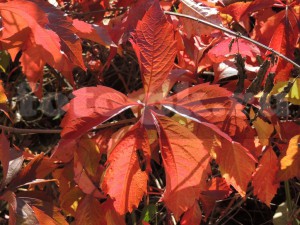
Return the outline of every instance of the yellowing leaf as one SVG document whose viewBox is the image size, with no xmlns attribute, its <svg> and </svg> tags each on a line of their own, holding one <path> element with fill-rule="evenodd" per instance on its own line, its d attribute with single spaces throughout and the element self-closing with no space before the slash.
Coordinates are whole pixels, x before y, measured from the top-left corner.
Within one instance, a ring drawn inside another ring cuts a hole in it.
<svg viewBox="0 0 300 225">
<path fill-rule="evenodd" d="M 265 146 L 269 145 L 269 139 L 274 130 L 274 126 L 271 124 L 265 121 L 258 117 L 253 121 L 253 124 L 258 136 L 260 144 L 263 146 Z M 255 114 L 253 110 L 251 109 L 250 113 L 250 117 L 251 119 L 254 118 Z"/>
<path fill-rule="evenodd" d="M 7 100 L 7 95 L 6 97 L 5 91 L 3 87 L 3 83 L 1 79 L 0 81 L 0 104 L 5 104 Z"/>
<path fill-rule="evenodd" d="M 278 179 L 281 180 L 287 180 L 294 177 L 300 177 L 300 151 L 299 147 L 300 143 L 299 137 L 300 139 L 300 135 L 296 135 L 290 140 L 288 148 L 285 155 L 280 161 L 280 170 L 278 174 Z"/>
<path fill-rule="evenodd" d="M 296 78 L 296 80 L 291 89 L 286 95 L 285 97 L 287 101 L 291 102 L 291 103 L 296 105 L 300 105 L 300 78 Z M 285 82 L 277 82 L 274 86 L 270 94 L 272 94 L 273 95 L 283 91 L 285 86 L 289 83 L 287 81 Z M 290 83 L 291 82 L 295 79 L 290 79 Z"/>
</svg>

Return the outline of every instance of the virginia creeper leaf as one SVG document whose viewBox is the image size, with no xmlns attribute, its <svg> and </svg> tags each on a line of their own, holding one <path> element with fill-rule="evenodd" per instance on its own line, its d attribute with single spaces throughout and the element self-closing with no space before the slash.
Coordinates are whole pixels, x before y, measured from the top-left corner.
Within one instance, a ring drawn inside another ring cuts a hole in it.
<svg viewBox="0 0 300 225">
<path fill-rule="evenodd" d="M 219 165 L 219 168 L 223 176 L 229 184 L 230 184 L 238 191 L 241 196 L 245 196 L 248 184 L 251 178 L 251 176 L 255 169 L 255 165 L 256 161 L 254 157 L 250 153 L 250 152 L 239 143 L 234 141 L 230 142 L 225 139 L 221 139 L 221 146 L 215 149 L 216 155 L 216 161 Z"/>
<path fill-rule="evenodd" d="M 146 132 L 141 126 L 140 122 L 139 122 L 127 132 L 120 142 L 118 143 L 109 156 L 107 162 L 108 166 L 103 179 L 102 186 L 103 191 L 109 194 L 111 198 L 115 200 L 113 204 L 117 212 L 122 215 L 129 211 L 130 212 L 135 208 L 137 208 L 139 203 L 144 195 L 147 191 L 147 185 L 148 177 L 147 173 L 150 169 L 150 161 L 149 157 L 150 153 L 149 145 Z M 140 159 L 137 151 L 141 151 L 144 156 L 144 159 Z M 144 163 L 144 168 L 141 167 L 141 163 Z"/>
<path fill-rule="evenodd" d="M 38 208 L 34 206 L 32 206 L 32 208 L 37 219 L 39 223 L 39 225 L 57 225 L 57 223 L 49 216 L 41 210 Z"/>
<path fill-rule="evenodd" d="M 159 115 L 155 115 L 155 119 L 157 120 L 157 128 L 159 132 L 160 148 L 166 175 L 166 188 L 162 198 L 167 207 L 173 212 L 176 219 L 179 219 L 180 215 L 191 207 L 199 196 L 201 188 L 205 185 L 205 181 L 209 172 L 209 160 L 210 158 L 207 150 L 203 144 L 203 142 L 187 129 L 171 119 Z"/>
<path fill-rule="evenodd" d="M 273 150 L 269 146 L 265 151 L 254 174 L 253 175 L 252 184 L 254 188 L 254 195 L 255 195 L 263 202 L 270 207 L 270 203 L 273 198 L 277 192 L 277 188 L 279 187 L 279 183 L 278 182 L 277 183 L 275 178 L 279 168 L 278 167 L 278 160 L 276 155 Z"/>
<path fill-rule="evenodd" d="M 287 180 L 294 177 L 300 177 L 300 154 L 299 147 L 300 139 L 300 135 L 296 135 L 290 140 L 286 153 L 281 159 L 280 162 L 280 169 L 278 173 L 278 180 Z"/>
<path fill-rule="evenodd" d="M 77 29 L 76 33 L 80 38 L 90 40 L 105 46 L 116 46 L 111 39 L 106 29 L 95 24 L 90 24 L 83 21 L 77 20 L 79 19 L 74 19 L 73 22 L 73 26 Z"/>
<path fill-rule="evenodd" d="M 10 191 L 6 191 L 3 197 L 4 200 L 8 202 L 9 208 L 9 224 L 14 225 L 14 224 L 35 225 L 40 225 L 36 217 L 32 208 L 21 198 L 17 197 L 14 193 Z"/>
<path fill-rule="evenodd" d="M 62 121 L 60 125 L 64 128 L 61 133 L 62 138 L 67 139 L 75 139 L 79 137 L 87 132 L 94 127 L 106 121 L 114 116 L 131 107 L 139 103 L 134 102 L 128 98 L 123 94 L 111 88 L 103 86 L 98 86 L 96 87 L 88 87 L 82 88 L 73 92 L 75 98 L 71 100 L 69 104 L 64 108 L 67 112 Z"/>
<path fill-rule="evenodd" d="M 190 88 L 186 89 L 159 102 L 161 104 L 171 110 L 175 111 L 188 118 L 190 117 L 197 118 L 202 121 L 212 123 L 216 125 L 223 131 L 233 138 L 236 135 L 243 134 L 244 130 L 249 126 L 246 122 L 246 117 L 242 111 L 242 106 L 234 100 L 229 97 L 233 94 L 232 93 L 223 88 L 222 88 L 217 85 L 211 85 L 204 83 L 205 84 L 196 85 Z"/>
<path fill-rule="evenodd" d="M 227 183 L 224 178 L 218 177 L 216 177 L 207 183 L 207 190 L 201 191 L 200 195 L 200 199 L 202 204 L 203 210 L 206 216 L 206 219 L 210 215 L 215 205 L 217 200 L 221 200 L 227 197 L 231 194 L 232 191 L 230 187 Z"/>
<path fill-rule="evenodd" d="M 229 58 L 234 58 L 237 53 L 241 54 L 243 57 L 247 56 L 252 59 L 256 59 L 254 58 L 258 55 L 262 55 L 258 47 L 252 43 L 242 39 L 238 39 L 226 38 L 221 41 L 211 48 L 208 52 L 208 56 L 213 62 L 218 63 L 219 63 Z M 233 40 L 234 41 L 231 46 L 231 48 L 229 48 L 230 44 Z"/>
<path fill-rule="evenodd" d="M 18 187 L 28 183 L 33 182 L 37 179 L 39 179 L 43 178 L 50 173 L 59 166 L 55 164 L 49 158 L 45 157 L 43 153 L 42 153 L 34 157 L 18 174 L 18 175 L 14 177 L 14 178 L 9 184 L 8 189 L 13 190 Z"/>
<path fill-rule="evenodd" d="M 176 51 L 173 30 L 173 26 L 169 23 L 160 7 L 159 2 L 157 0 L 145 14 L 142 20 L 138 22 L 135 32 L 133 34 L 133 38 L 131 42 L 138 58 L 139 62 L 144 86 L 146 98 L 145 103 L 149 97 L 155 90 L 161 86 L 164 81 L 169 75 L 170 72 L 173 67 Z"/>
<path fill-rule="evenodd" d="M 200 209 L 198 201 L 195 201 L 192 207 L 187 210 L 187 212 L 185 212 L 180 222 L 181 225 L 199 225 L 201 223 L 202 215 L 201 209 Z"/>
<path fill-rule="evenodd" d="M 107 224 L 105 220 L 105 214 L 102 212 L 104 211 L 99 201 L 91 195 L 87 195 L 82 199 L 81 199 L 77 208 L 75 218 L 76 224 L 81 225 L 105 225 Z"/>
<path fill-rule="evenodd" d="M 255 129 L 256 129 L 260 144 L 264 146 L 270 145 L 269 144 L 269 139 L 274 130 L 274 126 L 271 124 L 258 117 L 252 122 Z M 254 118 L 255 114 L 253 110 L 251 108 L 250 114 L 250 118 Z"/>
<path fill-rule="evenodd" d="M 23 69 L 32 89 L 36 91 L 36 82 L 42 79 L 43 68 L 46 63 L 63 73 L 68 80 L 73 84 L 72 71 L 73 67 L 78 66 L 84 69 L 85 68 L 82 57 L 82 50 L 79 37 L 75 33 L 75 29 L 72 25 L 72 20 L 65 16 L 63 12 L 55 8 L 47 2 L 34 0 L 30 1 L 19 0 L 12 2 L 0 3 L 0 11 L 2 19 L 3 27 L 2 35 L 1 39 L 2 47 L 9 52 L 14 60 L 17 53 L 22 49 L 22 55 L 20 59 Z"/>
<path fill-rule="evenodd" d="M 111 199 L 107 199 L 102 205 L 106 213 L 105 212 L 105 216 L 107 224 L 108 225 L 126 225 L 124 216 L 117 213 L 113 205 L 113 201 Z"/>
<path fill-rule="evenodd" d="M 268 12 L 263 11 L 257 14 L 256 17 L 257 24 L 254 27 L 253 33 L 252 37 L 258 41 L 279 52 L 289 58 L 293 60 L 294 58 L 294 50 L 297 42 L 299 31 L 299 22 L 296 18 L 291 7 L 287 7 L 286 9 L 279 12 L 272 15 Z M 276 71 L 275 81 L 284 81 L 288 80 L 290 72 L 293 66 L 280 58 L 279 58 L 276 64 L 272 69 L 273 73 Z M 266 54 L 270 54 L 270 52 L 266 52 Z"/>
<path fill-rule="evenodd" d="M 238 22 L 245 17 L 249 17 L 251 14 L 252 13 L 259 10 L 263 10 L 264 8 L 268 8 L 270 7 L 278 1 L 275 0 L 255 0 L 257 1 L 249 2 L 238 2 L 231 4 L 222 10 L 223 13 L 227 13 L 229 14 Z"/>
<path fill-rule="evenodd" d="M 10 148 L 10 144 L 3 132 L 2 133 L 0 137 L 0 159 L 3 170 L 2 172 L 3 176 L 1 183 L 1 188 L 5 187 L 17 174 L 21 169 L 22 168 L 22 164 L 24 159 L 22 155 L 22 152 L 14 148 Z"/>
<path fill-rule="evenodd" d="M 222 26 L 222 22 L 219 16 L 219 11 L 215 8 L 208 7 L 201 5 L 197 4 L 195 1 L 191 0 L 183 0 L 181 1 L 182 7 L 182 13 L 188 15 L 201 19 L 205 20 L 212 23 L 216 25 Z M 210 35 L 215 29 L 197 22 L 198 21 L 193 21 L 188 19 L 182 18 L 180 18 L 183 24 L 184 30 L 186 30 L 187 36 L 189 38 L 193 35 L 201 36 L 202 35 Z"/>
<path fill-rule="evenodd" d="M 78 155 L 77 152 L 74 155 L 74 180 L 78 185 L 83 192 L 89 195 L 91 195 L 98 198 L 104 198 L 106 197 L 98 188 L 96 184 L 94 184 L 94 183 L 87 173 Z"/>
<path fill-rule="evenodd" d="M 219 166 L 219 169 L 222 175 L 225 179 L 227 183 L 231 185 L 238 191 L 241 196 L 244 196 L 246 192 L 248 184 L 255 169 L 256 160 L 250 152 L 244 147 L 239 143 L 234 141 L 225 133 L 218 130 L 215 125 L 202 122 L 200 123 L 195 123 L 193 131 L 198 138 L 203 141 L 203 145 L 209 150 L 213 158 L 215 158 Z"/>
</svg>

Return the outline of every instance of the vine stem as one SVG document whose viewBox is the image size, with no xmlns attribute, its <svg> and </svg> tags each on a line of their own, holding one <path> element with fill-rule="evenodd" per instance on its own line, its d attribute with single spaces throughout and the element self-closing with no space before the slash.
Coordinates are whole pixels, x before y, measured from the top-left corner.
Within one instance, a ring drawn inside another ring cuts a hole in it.
<svg viewBox="0 0 300 225">
<path fill-rule="evenodd" d="M 58 134 L 63 130 L 61 129 L 27 129 L 10 127 L 2 125 L 0 125 L 0 129 L 4 131 L 7 131 L 12 133 L 27 134 Z M 94 129 L 91 130 L 94 131 L 105 128 L 110 127 L 121 125 L 129 123 L 133 123 L 137 121 L 136 117 L 131 119 L 128 119 L 122 120 L 115 122 L 104 124 L 102 124 L 98 126 Z"/>
<path fill-rule="evenodd" d="M 292 60 L 279 52 L 265 45 L 246 36 L 245 36 L 238 32 L 235 32 L 226 28 L 212 23 L 205 20 L 201 19 L 188 15 L 174 12 L 164 11 L 165 14 L 176 16 L 192 20 L 196 21 L 200 23 L 214 28 L 222 31 L 229 34 L 234 36 L 248 41 L 254 44 L 267 50 L 295 66 L 296 68 L 300 70 L 300 65 L 296 63 Z"/>
</svg>

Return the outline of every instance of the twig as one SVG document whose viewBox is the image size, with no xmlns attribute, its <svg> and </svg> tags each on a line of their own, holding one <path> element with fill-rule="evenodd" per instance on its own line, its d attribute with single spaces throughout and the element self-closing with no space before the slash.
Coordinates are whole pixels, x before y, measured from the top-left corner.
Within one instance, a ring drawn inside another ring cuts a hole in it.
<svg viewBox="0 0 300 225">
<path fill-rule="evenodd" d="M 12 133 L 27 134 L 58 134 L 63 130 L 61 129 L 27 129 L 10 127 L 2 125 L 0 125 L 0 129 L 4 131 L 7 131 Z M 131 118 L 133 119 L 127 119 L 115 122 L 104 124 L 102 124 L 98 126 L 94 129 L 91 131 L 94 131 L 105 128 L 109 127 L 122 125 L 124 124 L 136 122 L 138 120 L 135 118 Z"/>
<path fill-rule="evenodd" d="M 164 11 L 165 14 L 167 14 L 185 18 L 193 20 L 206 25 L 222 31 L 226 33 L 230 34 L 234 36 L 248 41 L 269 51 L 283 59 L 288 62 L 292 64 L 298 69 L 300 69 L 300 65 L 299 65 L 289 58 L 284 55 L 265 45 L 239 33 L 240 32 L 235 32 L 226 28 L 212 23 L 195 17 L 188 15 L 174 12 Z M 298 75 L 299 77 L 300 75 L 300 74 Z"/>
<path fill-rule="evenodd" d="M 0 129 L 6 131 L 13 133 L 17 133 L 30 134 L 38 133 L 51 134 L 57 134 L 61 132 L 61 129 L 28 129 L 18 128 L 10 127 L 2 125 L 0 125 Z"/>
<path fill-rule="evenodd" d="M 122 7 L 120 8 L 103 9 L 97 10 L 86 12 L 72 12 L 68 13 L 71 15 L 82 15 L 80 16 L 91 14 L 105 12 L 109 12 L 124 11 L 128 9 L 127 7 Z"/>
<path fill-rule="evenodd" d="M 248 197 L 249 197 L 253 194 L 253 190 L 250 190 L 249 193 L 247 193 L 245 197 L 244 197 L 236 204 L 226 213 L 227 214 L 217 220 L 215 223 L 215 225 L 221 224 L 220 223 L 223 219 L 224 220 L 226 215 L 230 215 L 233 211 L 237 210 L 238 208 L 242 206 L 242 205 Z M 222 224 L 226 224 L 231 218 L 229 218 L 223 223 Z"/>
</svg>

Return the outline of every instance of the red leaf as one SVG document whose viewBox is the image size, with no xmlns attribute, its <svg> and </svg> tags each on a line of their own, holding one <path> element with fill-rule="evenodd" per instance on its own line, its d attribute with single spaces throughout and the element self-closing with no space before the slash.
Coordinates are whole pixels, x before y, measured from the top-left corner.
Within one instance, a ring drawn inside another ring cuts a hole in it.
<svg viewBox="0 0 300 225">
<path fill-rule="evenodd" d="M 3 3 L 0 3 L 0 11 L 3 25 L 2 38 L 1 42 L 4 49 L 9 51 L 14 60 L 18 51 L 22 50 L 22 55 L 20 59 L 23 69 L 23 71 L 26 75 L 32 89 L 36 90 L 36 82 L 42 79 L 43 68 L 46 63 L 63 73 L 66 78 L 73 83 L 72 72 L 72 67 L 77 66 L 85 68 L 82 58 L 82 50 L 80 40 L 75 33 L 75 29 L 72 25 L 72 21 L 67 17 L 65 17 L 63 12 L 55 8 L 47 2 L 31 0 L 31 1 L 17 0 Z"/>
<path fill-rule="evenodd" d="M 249 127 L 246 121 L 246 117 L 242 111 L 242 106 L 230 97 L 232 93 L 223 88 L 222 88 L 217 85 L 210 85 L 207 83 L 203 83 L 205 84 L 196 85 L 181 92 L 159 102 L 161 104 L 172 111 L 178 112 L 180 114 L 188 118 L 192 117 L 200 120 L 200 121 L 212 123 L 216 125 L 224 132 L 233 137 L 236 135 L 243 134 L 244 131 Z"/>
<path fill-rule="evenodd" d="M 2 172 L 3 176 L 1 183 L 1 188 L 3 188 L 8 184 L 9 184 L 11 180 L 15 177 L 20 170 L 21 170 L 24 158 L 23 159 L 22 152 L 14 148 L 10 148 L 10 144 L 3 132 L 2 133 L 0 139 L 0 159 L 3 170 Z"/>
<path fill-rule="evenodd" d="M 37 219 L 39 223 L 39 225 L 57 225 L 57 223 L 49 216 L 41 210 L 38 208 L 34 206 L 32 206 L 32 208 Z"/>
<path fill-rule="evenodd" d="M 206 218 L 209 217 L 209 216 L 215 205 L 217 200 L 221 200 L 227 197 L 231 194 L 232 191 L 230 187 L 226 182 L 224 178 L 216 177 L 211 180 L 208 184 L 207 190 L 201 191 L 200 195 L 200 199 L 203 206 L 203 210 L 206 216 Z"/>
<path fill-rule="evenodd" d="M 123 94 L 111 88 L 103 86 L 98 86 L 96 87 L 90 87 L 82 88 L 73 92 L 75 96 L 71 101 L 65 108 L 67 112 L 62 121 L 61 125 L 63 128 L 61 135 L 64 139 L 75 139 L 79 137 L 87 132 L 94 127 L 106 121 L 114 116 L 131 107 L 139 104 L 132 101 Z"/>
<path fill-rule="evenodd" d="M 14 193 L 9 191 L 7 191 L 3 197 L 5 201 L 7 201 L 9 205 L 9 224 L 22 224 L 39 225 L 39 223 L 31 207 L 21 198 L 16 197 Z"/>
<path fill-rule="evenodd" d="M 191 0 L 183 0 L 181 1 L 182 5 L 182 13 L 188 15 L 207 21 L 212 23 L 216 25 L 222 26 L 222 22 L 217 9 L 215 8 L 205 6 L 197 4 L 195 1 Z M 195 35 L 199 36 L 204 35 L 211 35 L 211 33 L 216 29 L 189 19 L 181 18 L 180 19 L 183 24 L 184 30 L 186 30 L 187 36 L 189 38 Z"/>
<path fill-rule="evenodd" d="M 38 155 L 27 164 L 9 184 L 8 189 L 13 190 L 18 187 L 29 183 L 29 182 L 33 182 L 34 180 L 43 178 L 50 173 L 56 168 L 59 166 L 55 164 L 49 158 L 45 157 L 43 153 L 42 153 Z"/>
<path fill-rule="evenodd" d="M 75 153 L 74 156 L 74 180 L 78 185 L 82 191 L 86 194 L 91 195 L 98 198 L 106 198 L 106 196 L 98 189 L 97 185 L 93 183 L 93 182 L 87 173 L 87 172 L 83 166 L 81 160 L 79 160 L 79 157 L 77 153 Z"/>
<path fill-rule="evenodd" d="M 155 2 L 146 13 L 141 21 L 138 22 L 135 32 L 133 34 L 133 39 L 131 42 L 138 58 L 145 90 L 146 95 L 145 102 L 146 102 L 152 93 L 161 86 L 165 79 L 168 77 L 171 70 L 173 68 L 176 51 L 174 37 L 173 27 L 166 19 L 165 15 L 161 9 L 158 1 Z"/>
<path fill-rule="evenodd" d="M 130 213 L 135 208 L 137 208 L 140 201 L 147 191 L 147 185 L 148 177 L 147 173 L 150 169 L 150 149 L 145 130 L 144 131 L 140 123 L 138 123 L 128 131 L 128 132 L 116 146 L 109 156 L 107 162 L 108 166 L 106 170 L 102 186 L 103 191 L 109 194 L 111 198 L 115 200 L 113 204 L 117 212 L 122 215 L 129 211 Z"/>
<path fill-rule="evenodd" d="M 105 46 L 116 46 L 111 39 L 106 29 L 103 28 L 98 25 L 86 23 L 86 22 L 78 20 L 79 19 L 74 19 L 73 22 L 73 26 L 77 29 L 76 33 L 80 38 L 90 40 Z"/>
<path fill-rule="evenodd" d="M 262 10 L 265 8 L 271 8 L 273 5 L 274 4 L 279 2 L 275 0 L 255 0 L 257 1 L 249 2 L 238 2 L 231 4 L 222 10 L 223 13 L 227 13 L 231 15 L 236 21 L 240 22 L 241 19 L 243 19 L 243 17 L 250 17 L 251 13 L 252 13 L 256 11 Z"/>
<path fill-rule="evenodd" d="M 209 171 L 209 161 L 210 157 L 207 150 L 203 144 L 203 142 L 187 129 L 176 122 L 164 116 L 155 115 L 157 122 L 157 128 L 159 131 L 160 144 L 162 157 L 166 175 L 166 188 L 162 198 L 168 208 L 173 212 L 176 219 L 179 219 L 180 215 L 194 205 L 195 200 L 199 198 L 200 190 L 204 187 L 206 178 Z"/>
<path fill-rule="evenodd" d="M 252 43 L 248 41 L 241 39 L 226 38 L 221 41 L 209 50 L 208 55 L 207 53 L 208 56 L 213 62 L 218 63 L 230 58 L 234 58 L 237 53 L 240 53 L 243 57 L 247 56 L 251 58 L 251 59 L 255 59 L 257 55 L 261 55 L 261 53 L 258 47 Z M 229 48 L 230 44 L 233 41 L 231 48 Z"/>
<path fill-rule="evenodd" d="M 256 161 L 254 157 L 250 153 L 250 152 L 239 143 L 233 141 L 231 142 L 225 139 L 221 139 L 221 145 L 215 149 L 216 156 L 216 160 L 219 165 L 219 168 L 223 176 L 229 184 L 231 184 L 239 193 L 243 197 L 245 196 L 248 184 L 255 169 L 255 165 Z"/>
<path fill-rule="evenodd" d="M 278 160 L 276 155 L 273 150 L 270 147 L 265 150 L 257 168 L 256 171 L 253 175 L 253 179 L 252 184 L 254 188 L 254 195 L 255 195 L 263 202 L 270 207 L 270 203 L 274 196 L 277 192 L 277 188 L 279 187 L 279 183 L 278 182 L 277 183 L 275 178 L 279 168 L 278 165 Z"/>
<path fill-rule="evenodd" d="M 293 60 L 294 58 L 294 50 L 297 43 L 299 31 L 299 23 L 295 17 L 293 9 L 291 7 L 287 7 L 287 9 L 275 14 L 270 10 L 261 12 L 256 15 L 256 19 L 257 23 L 254 27 L 253 33 L 252 37 L 258 41 L 279 52 L 289 58 Z M 271 69 L 276 72 L 275 80 L 287 81 L 289 78 L 290 72 L 293 66 L 280 58 L 279 58 L 277 64 Z M 271 54 L 267 50 L 266 54 Z"/>
<path fill-rule="evenodd" d="M 218 130 L 213 124 L 203 123 L 196 123 L 195 127 L 193 131 L 200 140 L 203 140 L 203 144 L 209 149 L 211 154 L 218 164 L 222 175 L 226 180 L 228 184 L 232 185 L 239 193 L 242 196 L 244 196 L 246 192 L 248 184 L 255 169 L 256 159 L 250 154 L 249 150 L 245 148 L 239 143 L 233 141 L 227 134 L 223 132 Z"/>
<path fill-rule="evenodd" d="M 108 27 L 109 33 L 112 37 L 113 41 L 119 45 L 127 42 L 130 36 L 130 33 L 134 31 L 136 28 L 138 21 L 142 19 L 146 12 L 153 4 L 154 0 L 145 0 L 143 1 L 134 1 L 128 11 L 127 11 L 123 14 L 110 20 Z M 122 3 L 125 1 L 121 1 Z"/>
<path fill-rule="evenodd" d="M 75 220 L 76 224 L 81 225 L 106 225 L 105 216 L 103 208 L 98 200 L 91 195 L 87 195 L 82 199 L 81 199 L 78 206 L 76 211 Z"/>
<path fill-rule="evenodd" d="M 195 202 L 192 207 L 188 209 L 188 210 L 183 216 L 180 222 L 181 225 L 199 225 L 201 223 L 202 215 L 199 205 L 198 201 L 195 201 Z"/>
<path fill-rule="evenodd" d="M 125 225 L 125 220 L 124 216 L 118 214 L 113 206 L 113 201 L 111 199 L 107 199 L 102 205 L 106 213 L 105 215 L 106 221 L 108 225 Z"/>
</svg>

